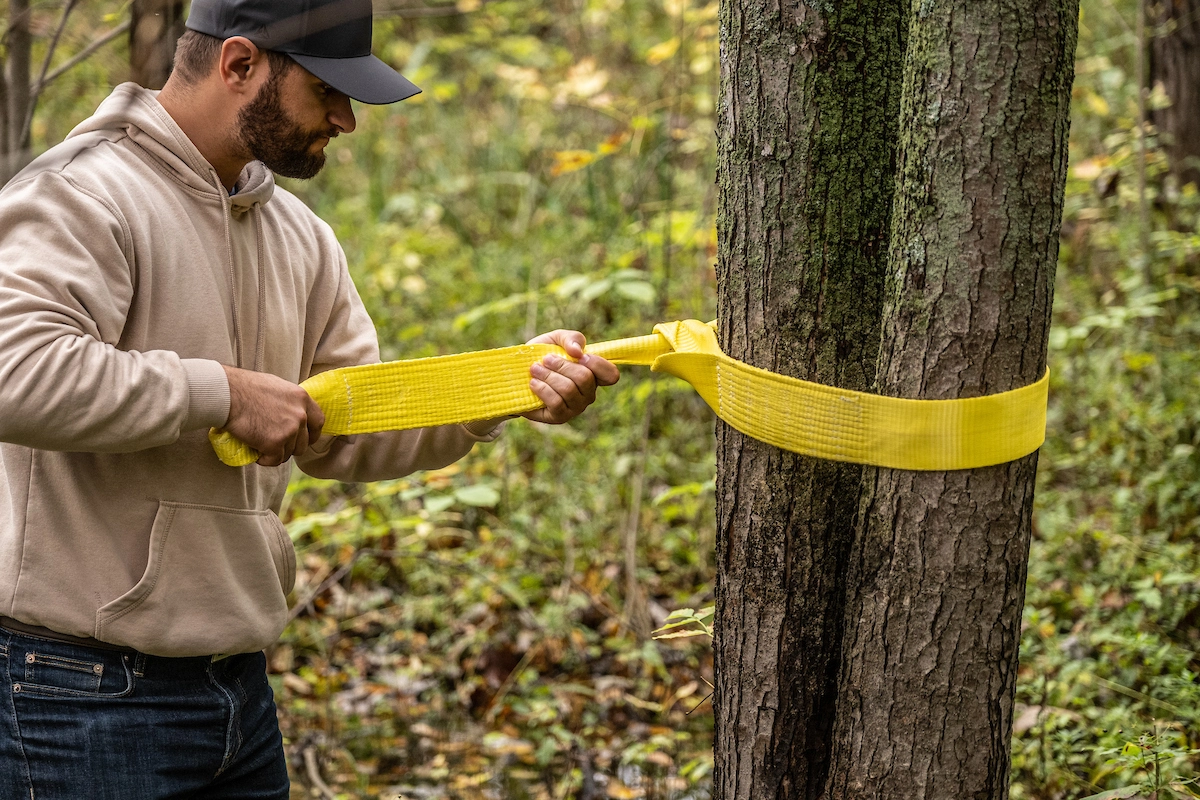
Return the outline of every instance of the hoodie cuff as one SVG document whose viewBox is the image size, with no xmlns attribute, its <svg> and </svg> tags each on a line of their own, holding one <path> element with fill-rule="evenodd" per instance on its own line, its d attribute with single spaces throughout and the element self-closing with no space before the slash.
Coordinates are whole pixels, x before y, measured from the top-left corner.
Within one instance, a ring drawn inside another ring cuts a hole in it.
<svg viewBox="0 0 1200 800">
<path fill-rule="evenodd" d="M 230 409 L 230 395 L 227 377 L 224 368 L 219 362 L 205 359 L 181 359 L 188 379 L 189 403 L 188 412 L 184 425 L 184 430 L 192 430 L 204 428 L 224 426 L 228 420 Z"/>
<path fill-rule="evenodd" d="M 462 426 L 472 437 L 481 442 L 490 442 L 498 438 L 504 428 L 504 423 L 513 417 L 507 416 L 486 420 L 479 420 L 462 424 Z"/>
</svg>

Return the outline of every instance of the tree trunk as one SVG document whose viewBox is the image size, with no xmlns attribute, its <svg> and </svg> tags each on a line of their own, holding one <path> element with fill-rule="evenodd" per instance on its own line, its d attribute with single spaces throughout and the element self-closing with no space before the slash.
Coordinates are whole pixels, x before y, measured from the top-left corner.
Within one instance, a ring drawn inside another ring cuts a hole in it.
<svg viewBox="0 0 1200 800">
<path fill-rule="evenodd" d="M 896 0 L 804 4 L 795 0 L 725 0 L 721 6 L 721 109 L 718 122 L 719 326 L 723 349 L 733 357 L 776 372 L 853 389 L 868 389 L 874 379 L 895 160 L 905 2 Z M 716 686 L 716 798 L 816 798 L 827 778 L 843 621 L 844 572 L 855 525 L 862 468 L 797 456 L 763 445 L 718 422 Z"/>
<path fill-rule="evenodd" d="M 898 173 L 877 389 L 881 394 L 932 399 L 980 396 L 1034 383 L 1044 374 L 1066 170 L 1070 102 L 1079 0 L 922 0 L 912 19 L 905 60 Z M 1004 798 L 1007 793 L 1012 716 L 1037 454 L 998 467 L 950 473 L 868 469 L 859 532 L 851 558 L 843 661 L 828 798 L 921 798 Z"/>
<path fill-rule="evenodd" d="M 1170 107 L 1156 110 L 1153 115 L 1155 126 L 1163 133 L 1171 171 L 1184 183 L 1192 182 L 1200 184 L 1200 0 L 1160 0 L 1151 7 L 1151 17 L 1156 29 L 1151 48 L 1151 84 L 1161 83 L 1171 101 Z"/>
<path fill-rule="evenodd" d="M 6 41 L 7 51 L 5 62 L 4 79 L 6 86 L 6 119 L 5 146 L 2 152 L 3 162 L 0 166 L 0 181 L 5 181 L 21 169 L 28 160 L 29 143 L 25 123 L 31 104 L 31 81 L 32 35 L 30 27 L 30 0 L 10 0 Z"/>
<path fill-rule="evenodd" d="M 131 80 L 146 88 L 161 89 L 171 72 L 177 40 L 183 34 L 185 18 L 182 0 L 134 0 L 131 11 L 130 50 Z"/>
</svg>

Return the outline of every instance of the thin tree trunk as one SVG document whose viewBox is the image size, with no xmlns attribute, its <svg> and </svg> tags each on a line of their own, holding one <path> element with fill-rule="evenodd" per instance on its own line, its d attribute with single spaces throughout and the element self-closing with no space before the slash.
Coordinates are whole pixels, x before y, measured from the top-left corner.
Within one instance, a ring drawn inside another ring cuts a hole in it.
<svg viewBox="0 0 1200 800">
<path fill-rule="evenodd" d="M 183 34 L 185 20 L 182 0 L 134 0 L 131 11 L 130 52 L 131 80 L 145 87 L 155 89 L 162 88 L 171 72 L 177 39 Z"/>
<path fill-rule="evenodd" d="M 1153 117 L 1156 126 L 1163 134 L 1170 167 L 1181 183 L 1194 182 L 1200 184 L 1200 0 L 1158 0 L 1151 8 L 1151 17 L 1156 29 L 1151 48 L 1151 85 L 1161 83 L 1171 102 L 1170 106 L 1154 111 Z"/>
<path fill-rule="evenodd" d="M 0 61 L 0 186 L 4 185 L 11 176 L 9 172 L 10 167 L 9 156 L 11 150 L 9 132 L 9 108 L 7 70 L 7 53 Z"/>
<path fill-rule="evenodd" d="M 10 0 L 9 7 L 7 42 L 7 56 L 5 64 L 5 82 L 7 87 L 6 130 L 6 146 L 3 152 L 4 159 L 2 179 L 6 180 L 18 171 L 28 159 L 28 141 L 24 127 L 31 103 L 31 84 L 32 35 L 30 27 L 30 0 Z"/>
<path fill-rule="evenodd" d="M 933 399 L 978 396 L 1032 383 L 1044 374 L 1067 156 L 1070 94 L 1078 19 L 1078 0 L 922 0 L 912 19 L 905 61 L 898 178 L 877 391 L 883 394 Z M 1007 465 L 952 473 L 869 469 L 859 532 L 851 558 L 839 711 L 827 797 L 907 800 L 965 798 L 1002 800 L 1007 793 L 1012 715 L 1037 454 Z"/>
<path fill-rule="evenodd" d="M 874 379 L 894 170 L 905 2 L 896 0 L 804 4 L 795 0 L 723 0 L 721 7 L 721 109 L 718 121 L 719 325 L 723 349 L 733 357 L 776 372 L 853 389 L 867 389 Z M 792 455 L 749 439 L 718 422 L 716 683 L 715 798 L 816 798 L 827 777 L 842 631 L 844 571 L 855 524 L 862 468 Z"/>
</svg>

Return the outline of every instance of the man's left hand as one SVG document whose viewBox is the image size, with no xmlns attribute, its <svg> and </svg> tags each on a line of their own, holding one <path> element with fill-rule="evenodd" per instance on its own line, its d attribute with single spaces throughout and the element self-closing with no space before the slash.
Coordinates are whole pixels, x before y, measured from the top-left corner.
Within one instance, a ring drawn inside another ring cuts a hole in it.
<svg viewBox="0 0 1200 800">
<path fill-rule="evenodd" d="M 576 331 L 559 330 L 533 338 L 526 344 L 551 344 L 560 346 L 574 361 L 551 354 L 532 366 L 530 387 L 546 406 L 521 415 L 533 421 L 554 424 L 564 423 L 576 417 L 596 400 L 596 387 L 614 385 L 620 377 L 617 367 L 605 359 L 585 353 L 586 340 L 583 334 Z"/>
</svg>

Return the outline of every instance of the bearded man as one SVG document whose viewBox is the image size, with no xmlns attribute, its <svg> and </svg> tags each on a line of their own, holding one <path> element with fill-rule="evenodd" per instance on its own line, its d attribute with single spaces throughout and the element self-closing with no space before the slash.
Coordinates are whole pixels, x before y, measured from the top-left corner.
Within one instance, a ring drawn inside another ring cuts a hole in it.
<svg viewBox="0 0 1200 800">
<path fill-rule="evenodd" d="M 272 179 L 272 173 L 306 179 L 321 170 L 328 141 L 355 128 L 351 98 L 375 104 L 399 101 L 420 90 L 371 55 L 371 0 L 194 0 L 171 79 L 159 95 L 129 84 L 118 87 L 94 114 L 0 191 L 0 672 L 0 798 L 288 798 L 286 765 L 262 651 L 284 628 L 296 562 L 278 513 L 294 461 L 310 475 L 356 481 L 389 478 L 448 464 L 499 433 L 500 421 L 353 437 L 322 436 L 323 412 L 297 384 L 321 370 L 379 361 L 377 340 L 331 229 Z M 594 400 L 596 387 L 617 382 L 616 367 L 583 351 L 583 335 L 561 330 L 538 339 L 562 345 L 577 361 L 552 358 L 531 367 L 531 386 L 547 407 L 528 416 L 551 424 L 570 420 Z M 257 464 L 235 470 L 218 462 L 207 440 L 209 427 L 225 428 L 262 454 Z"/>
</svg>

